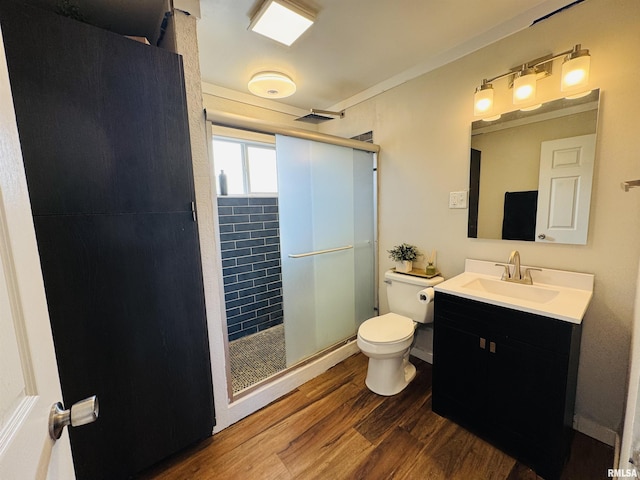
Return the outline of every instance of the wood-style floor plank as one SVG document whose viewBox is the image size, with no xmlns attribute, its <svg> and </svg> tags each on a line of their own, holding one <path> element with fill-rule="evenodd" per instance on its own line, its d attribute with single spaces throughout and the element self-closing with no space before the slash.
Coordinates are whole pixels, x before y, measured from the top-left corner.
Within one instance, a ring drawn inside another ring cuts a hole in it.
<svg viewBox="0 0 640 480">
<path fill-rule="evenodd" d="M 363 354 L 357 354 L 300 387 L 281 399 L 195 446 L 165 461 L 139 476 L 140 480 L 295 480 L 415 479 L 426 480 L 540 480 L 533 471 L 456 424 L 433 413 L 431 409 L 431 365 L 416 359 L 411 359 L 418 369 L 416 379 L 400 394 L 390 397 L 379 396 L 369 391 L 364 384 L 368 360 Z M 606 478 L 607 469 L 613 467 L 613 449 L 583 435 L 576 433 L 570 460 L 563 473 L 562 480 L 586 480 Z"/>
<path fill-rule="evenodd" d="M 254 432 L 254 436 L 232 450 L 210 461 L 211 473 L 223 478 L 235 478 L 231 476 L 242 472 L 243 477 L 237 477 L 251 479 L 250 474 L 254 471 L 253 464 L 261 461 L 269 455 L 283 451 L 290 445 L 316 426 L 321 419 L 328 418 L 335 413 L 336 407 L 347 401 L 359 391 L 353 384 L 345 384 L 328 395 L 312 403 L 305 408 L 282 420 L 268 429 Z"/>
<path fill-rule="evenodd" d="M 384 439 L 361 464 L 351 477 L 341 477 L 344 478 L 351 478 L 379 480 L 384 480 L 394 478 L 401 478 L 401 473 L 407 462 L 419 455 L 424 445 L 404 429 L 397 427 L 392 429 Z"/>
<path fill-rule="evenodd" d="M 354 427 L 373 444 L 378 444 L 382 441 L 384 434 L 397 426 L 400 421 L 408 415 L 414 412 L 422 410 L 426 401 L 430 398 L 431 376 L 431 368 L 425 368 L 419 371 L 410 386 L 398 394 L 392 397 L 393 401 L 387 401 L 383 402 L 369 415 Z M 376 395 L 369 392 L 368 395 Z"/>
<path fill-rule="evenodd" d="M 310 480 L 324 478 L 328 479 L 357 478 L 350 473 L 355 471 L 362 462 L 370 455 L 374 448 L 371 444 L 354 429 L 347 429 L 333 443 L 327 444 L 321 449 L 315 452 L 308 452 L 298 460 L 294 456 L 283 462 L 288 466 L 293 478 Z"/>
</svg>

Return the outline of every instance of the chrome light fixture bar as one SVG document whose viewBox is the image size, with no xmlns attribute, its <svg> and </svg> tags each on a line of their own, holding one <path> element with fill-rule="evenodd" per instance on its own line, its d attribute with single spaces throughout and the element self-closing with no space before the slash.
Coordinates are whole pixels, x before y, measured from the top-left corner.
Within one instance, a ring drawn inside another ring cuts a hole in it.
<svg viewBox="0 0 640 480">
<path fill-rule="evenodd" d="M 265 0 L 264 2 L 252 17 L 249 29 L 253 31 L 276 41 L 287 46 L 291 46 L 315 21 L 315 14 L 301 6 L 289 0 Z"/>
<path fill-rule="evenodd" d="M 493 106 L 493 82 L 509 77 L 509 88 L 513 88 L 513 104 L 525 106 L 535 101 L 536 85 L 538 79 L 551 75 L 552 71 L 552 62 L 561 57 L 565 57 L 562 67 L 560 91 L 565 92 L 575 92 L 588 85 L 589 76 L 590 60 L 589 50 L 581 48 L 581 44 L 576 44 L 572 49 L 556 54 L 549 55 L 520 65 L 507 72 L 488 79 L 484 79 L 474 94 L 474 115 L 481 116 L 491 113 Z"/>
</svg>

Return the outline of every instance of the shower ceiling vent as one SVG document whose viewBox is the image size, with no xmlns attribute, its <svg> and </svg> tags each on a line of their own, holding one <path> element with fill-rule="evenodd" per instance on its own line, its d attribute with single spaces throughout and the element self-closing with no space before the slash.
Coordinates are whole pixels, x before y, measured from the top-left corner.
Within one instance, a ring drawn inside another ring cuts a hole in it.
<svg viewBox="0 0 640 480">
<path fill-rule="evenodd" d="M 337 118 L 343 118 L 345 114 L 344 110 L 338 112 L 316 109 L 311 109 L 309 114 L 295 119 L 297 121 L 298 121 L 316 124 L 320 123 Z"/>
</svg>

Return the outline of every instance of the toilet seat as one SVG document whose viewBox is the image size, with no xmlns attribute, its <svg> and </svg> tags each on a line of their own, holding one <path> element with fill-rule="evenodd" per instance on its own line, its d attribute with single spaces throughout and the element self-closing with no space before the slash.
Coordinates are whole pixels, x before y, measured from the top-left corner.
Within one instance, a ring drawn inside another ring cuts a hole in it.
<svg viewBox="0 0 640 480">
<path fill-rule="evenodd" d="M 371 318 L 362 323 L 358 330 L 358 335 L 361 339 L 370 344 L 386 344 L 386 345 L 404 342 L 414 336 L 415 325 L 412 319 L 395 313 L 387 313 L 387 314 Z"/>
</svg>

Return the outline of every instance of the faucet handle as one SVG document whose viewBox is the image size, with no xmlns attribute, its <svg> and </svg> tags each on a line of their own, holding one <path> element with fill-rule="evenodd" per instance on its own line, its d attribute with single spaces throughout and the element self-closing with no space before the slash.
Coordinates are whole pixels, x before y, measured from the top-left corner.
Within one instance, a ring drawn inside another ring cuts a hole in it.
<svg viewBox="0 0 640 480">
<path fill-rule="evenodd" d="M 501 280 L 505 280 L 511 278 L 510 270 L 509 268 L 509 264 L 507 264 L 495 263 L 495 266 L 499 266 L 504 267 L 505 270 L 504 271 L 502 275 Z"/>
<path fill-rule="evenodd" d="M 524 273 L 523 280 L 524 282 L 530 285 L 533 284 L 533 283 L 530 271 L 542 271 L 542 269 L 538 268 L 526 268 Z"/>
</svg>

